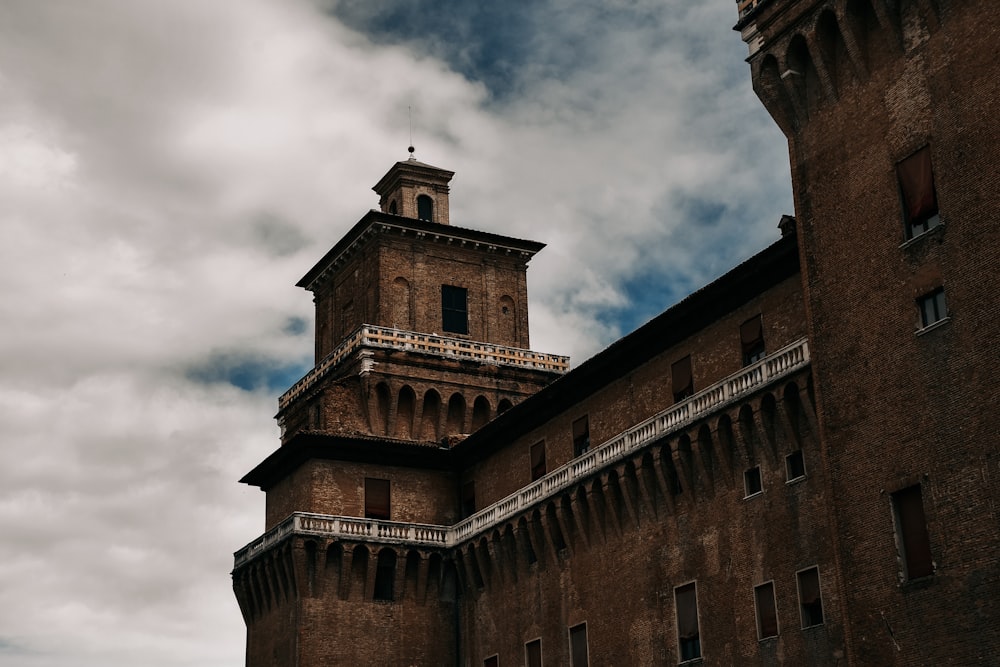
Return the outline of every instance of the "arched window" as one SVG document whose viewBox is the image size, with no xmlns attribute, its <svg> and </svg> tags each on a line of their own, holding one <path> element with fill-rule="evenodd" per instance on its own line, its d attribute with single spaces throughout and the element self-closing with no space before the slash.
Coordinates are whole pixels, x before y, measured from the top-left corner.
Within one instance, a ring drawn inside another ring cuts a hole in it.
<svg viewBox="0 0 1000 667">
<path fill-rule="evenodd" d="M 417 202 L 418 218 L 422 220 L 431 221 L 433 220 L 433 201 L 428 195 L 419 195 L 417 198 Z"/>
<path fill-rule="evenodd" d="M 392 200 L 389 205 L 388 209 L 388 213 L 394 215 L 398 214 L 397 213 L 397 204 L 395 200 Z"/>
</svg>

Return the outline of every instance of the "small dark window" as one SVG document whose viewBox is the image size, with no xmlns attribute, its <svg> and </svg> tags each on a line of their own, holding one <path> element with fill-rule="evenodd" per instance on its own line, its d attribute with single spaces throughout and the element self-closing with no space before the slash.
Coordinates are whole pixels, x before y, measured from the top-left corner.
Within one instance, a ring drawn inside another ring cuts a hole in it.
<svg viewBox="0 0 1000 667">
<path fill-rule="evenodd" d="M 374 586 L 373 599 L 381 601 L 393 601 L 394 597 L 394 586 L 396 563 L 396 553 L 390 549 L 384 549 L 379 552 L 378 556 Z"/>
<path fill-rule="evenodd" d="M 700 636 L 699 629 L 696 584 L 693 582 L 675 589 L 675 599 L 678 637 L 679 657 L 681 662 L 701 657 Z"/>
<path fill-rule="evenodd" d="M 921 318 L 921 328 L 926 327 L 947 318 L 947 311 L 944 290 L 943 288 L 938 288 L 922 296 L 917 300 Z"/>
<path fill-rule="evenodd" d="M 672 387 L 675 402 L 678 402 L 694 394 L 694 389 L 690 354 L 672 364 L 671 370 L 672 376 Z"/>
<path fill-rule="evenodd" d="M 800 611 L 802 627 L 806 628 L 823 624 L 824 620 L 818 568 L 814 567 L 797 573 L 797 577 Z"/>
<path fill-rule="evenodd" d="M 452 333 L 467 334 L 468 328 L 467 289 L 448 285 L 442 285 L 442 326 L 444 331 Z"/>
<path fill-rule="evenodd" d="M 740 328 L 741 349 L 743 366 L 748 366 L 764 358 L 765 354 L 765 349 L 761 316 L 757 315 L 743 323 Z"/>
<path fill-rule="evenodd" d="M 934 570 L 929 538 L 923 506 L 920 485 L 915 485 L 892 494 L 897 543 L 903 566 L 903 580 L 910 580 L 932 575 Z"/>
<path fill-rule="evenodd" d="M 589 422 L 588 415 L 574 421 L 572 425 L 573 436 L 574 456 L 579 456 L 589 451 L 590 445 Z"/>
<path fill-rule="evenodd" d="M 422 220 L 429 221 L 433 221 L 433 201 L 428 195 L 419 195 L 417 198 L 417 206 L 418 218 Z"/>
<path fill-rule="evenodd" d="M 390 481 L 383 479 L 365 478 L 365 517 L 368 518 L 389 520 L 390 516 Z"/>
<path fill-rule="evenodd" d="M 545 444 L 543 440 L 531 446 L 530 451 L 531 478 L 533 482 L 546 474 Z"/>
<path fill-rule="evenodd" d="M 797 450 L 785 456 L 786 474 L 787 481 L 792 481 L 805 477 L 805 471 L 804 460 L 802 450 Z"/>
<path fill-rule="evenodd" d="M 469 481 L 462 485 L 462 498 L 461 502 L 462 506 L 462 513 L 464 517 L 470 516 L 476 512 L 475 481 Z"/>
<path fill-rule="evenodd" d="M 484 667 L 499 667 L 499 660 L 498 655 L 494 655 L 485 659 L 483 663 Z"/>
<path fill-rule="evenodd" d="M 744 475 L 745 497 L 749 497 L 762 492 L 762 483 L 761 470 L 759 466 L 756 466 L 745 470 Z"/>
<path fill-rule="evenodd" d="M 541 639 L 535 639 L 525 644 L 525 662 L 527 667 L 542 667 L 542 662 Z"/>
<path fill-rule="evenodd" d="M 388 209 L 388 213 L 394 215 L 398 214 L 397 213 L 397 204 L 395 200 L 392 200 L 389 205 Z"/>
<path fill-rule="evenodd" d="M 571 661 L 571 667 L 588 667 L 589 663 L 587 631 L 586 623 L 582 623 L 570 628 L 569 633 Z"/>
<path fill-rule="evenodd" d="M 758 639 L 764 639 L 778 636 L 778 624 L 773 581 L 754 587 L 754 594 L 757 619 Z"/>
<path fill-rule="evenodd" d="M 896 170 L 903 203 L 906 238 L 913 238 L 940 224 L 940 220 L 929 147 L 926 146 L 897 164 Z"/>
</svg>

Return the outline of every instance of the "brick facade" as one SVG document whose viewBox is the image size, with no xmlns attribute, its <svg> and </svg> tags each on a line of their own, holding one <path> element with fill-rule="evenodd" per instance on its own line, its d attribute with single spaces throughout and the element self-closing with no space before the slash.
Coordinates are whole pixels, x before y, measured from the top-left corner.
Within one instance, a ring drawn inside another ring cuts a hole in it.
<svg viewBox="0 0 1000 667">
<path fill-rule="evenodd" d="M 367 214 L 299 283 L 317 298 L 317 368 L 279 401 L 283 445 L 242 480 L 267 492 L 266 533 L 236 554 L 234 589 L 248 627 L 247 665 L 283 667 L 341 664 L 434 665 L 527 664 L 526 643 L 538 641 L 543 664 L 587 664 L 988 665 L 1000 647 L 1000 463 L 995 378 L 1000 376 L 1000 245 L 992 223 L 1000 217 L 993 191 L 999 164 L 1000 78 L 992 61 L 1000 36 L 1000 9 L 995 3 L 951 0 L 762 0 L 739 3 L 754 88 L 788 138 L 797 217 L 783 219 L 780 240 L 568 373 L 563 358 L 528 351 L 526 263 L 542 244 L 454 227 L 447 216 L 450 172 L 412 161 L 397 163 L 376 186 L 381 210 Z M 364 518 L 382 500 L 365 479 L 389 486 L 388 517 Z M 455 316 L 465 316 L 466 332 L 442 331 Z M 462 288 L 459 302 L 443 286 Z"/>
</svg>

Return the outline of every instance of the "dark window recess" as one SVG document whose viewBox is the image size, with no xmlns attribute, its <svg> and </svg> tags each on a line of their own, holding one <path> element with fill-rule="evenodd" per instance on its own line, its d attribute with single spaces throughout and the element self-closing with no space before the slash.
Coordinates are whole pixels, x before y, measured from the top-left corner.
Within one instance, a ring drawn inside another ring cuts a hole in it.
<svg viewBox="0 0 1000 667">
<path fill-rule="evenodd" d="M 758 639 L 764 639 L 778 636 L 778 624 L 773 581 L 757 586 L 754 590 L 755 604 L 757 616 Z"/>
<path fill-rule="evenodd" d="M 417 211 L 419 219 L 427 221 L 433 221 L 433 200 L 428 195 L 419 195 L 417 198 Z"/>
<path fill-rule="evenodd" d="M 462 511 L 463 517 L 468 517 L 476 512 L 476 508 L 475 485 L 474 481 L 470 481 L 463 484 L 461 498 Z"/>
<path fill-rule="evenodd" d="M 484 660 L 484 667 L 499 667 L 499 660 L 498 655 L 494 655 L 489 657 Z"/>
<path fill-rule="evenodd" d="M 696 589 L 696 583 L 691 583 L 675 589 L 675 597 L 677 624 L 679 653 L 680 662 L 687 661 L 701 657 L 700 639 Z"/>
<path fill-rule="evenodd" d="M 740 328 L 742 362 L 744 366 L 750 365 L 764 358 L 765 354 L 765 348 L 763 334 L 762 319 L 759 314 L 743 323 Z"/>
<path fill-rule="evenodd" d="M 545 441 L 541 441 L 531 446 L 530 451 L 531 478 L 533 482 L 546 474 Z"/>
<path fill-rule="evenodd" d="M 542 667 L 541 639 L 536 639 L 525 644 L 525 660 L 527 667 Z"/>
<path fill-rule="evenodd" d="M 398 214 L 397 213 L 397 204 L 395 200 L 392 200 L 389 205 L 388 209 L 388 213 L 394 215 Z"/>
<path fill-rule="evenodd" d="M 569 632 L 570 638 L 571 667 L 588 667 L 589 663 L 588 649 L 587 628 L 585 623 L 571 627 Z"/>
<path fill-rule="evenodd" d="M 803 454 L 802 450 L 797 450 L 785 456 L 786 472 L 787 481 L 792 481 L 801 478 L 805 476 L 805 470 Z"/>
<path fill-rule="evenodd" d="M 797 577 L 800 611 L 802 627 L 806 628 L 823 624 L 824 620 L 818 568 L 813 567 L 798 573 Z"/>
<path fill-rule="evenodd" d="M 929 147 L 926 146 L 897 164 L 897 173 L 904 209 L 904 219 L 906 227 L 906 238 L 913 238 L 940 224 L 940 220 Z"/>
<path fill-rule="evenodd" d="M 672 364 L 671 370 L 672 378 L 672 386 L 675 403 L 680 401 L 694 394 L 694 389 L 691 362 L 691 357 L 689 355 Z"/>
<path fill-rule="evenodd" d="M 932 575 L 934 570 L 929 538 L 924 511 L 920 485 L 915 485 L 892 494 L 897 541 L 904 568 L 903 574 L 906 581 Z"/>
<path fill-rule="evenodd" d="M 748 497 L 760 493 L 762 490 L 762 480 L 760 466 L 756 466 L 745 470 L 744 474 L 745 496 Z"/>
<path fill-rule="evenodd" d="M 920 311 L 921 319 L 921 326 L 925 327 L 947 318 L 947 311 L 944 290 L 943 288 L 938 288 L 922 296 L 917 300 Z"/>
<path fill-rule="evenodd" d="M 394 586 L 396 563 L 396 553 L 388 549 L 383 549 L 378 556 L 374 586 L 373 599 L 381 601 L 393 601 L 394 597 Z"/>
<path fill-rule="evenodd" d="M 442 326 L 444 331 L 452 333 L 467 334 L 468 328 L 467 289 L 448 285 L 442 285 Z"/>
<path fill-rule="evenodd" d="M 590 445 L 589 422 L 588 415 L 574 421 L 572 425 L 573 436 L 574 456 L 579 456 L 589 451 Z"/>
<path fill-rule="evenodd" d="M 365 518 L 389 520 L 390 516 L 390 485 L 389 480 L 369 478 L 365 478 Z"/>
</svg>

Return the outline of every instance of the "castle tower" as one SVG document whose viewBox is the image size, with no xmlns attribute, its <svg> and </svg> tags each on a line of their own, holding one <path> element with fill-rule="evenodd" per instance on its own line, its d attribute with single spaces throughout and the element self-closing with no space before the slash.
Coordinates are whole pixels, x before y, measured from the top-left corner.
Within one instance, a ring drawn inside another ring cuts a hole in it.
<svg viewBox="0 0 1000 667">
<path fill-rule="evenodd" d="M 819 423 L 835 528 L 837 572 L 825 573 L 832 625 L 843 624 L 842 649 L 850 665 L 982 664 L 993 660 L 1000 638 L 1000 567 L 996 508 L 1000 499 L 996 378 L 1000 372 L 999 294 L 1000 290 L 1000 207 L 995 193 L 1000 159 L 1000 78 L 996 76 L 995 53 L 1000 41 L 1000 4 L 962 0 L 763 0 L 746 4 L 737 27 L 749 45 L 753 88 L 788 139 Z"/>
<path fill-rule="evenodd" d="M 384 656 L 387 664 L 437 664 L 454 660 L 456 573 L 436 526 L 450 526 L 475 509 L 475 497 L 460 496 L 449 447 L 568 370 L 568 358 L 528 351 L 527 262 L 544 244 L 449 225 L 448 184 L 454 173 L 412 160 L 395 163 L 375 187 L 382 209 L 368 212 L 297 284 L 313 293 L 316 309 L 316 367 L 279 399 L 278 420 L 282 427 L 282 446 L 241 480 L 267 492 L 266 529 L 271 537 L 238 553 L 233 583 L 248 627 L 247 664 L 306 667 L 335 664 L 368 664 L 372 655 Z M 420 535 L 395 534 L 389 523 L 425 526 Z M 331 531 L 358 539 L 330 539 Z"/>
</svg>

